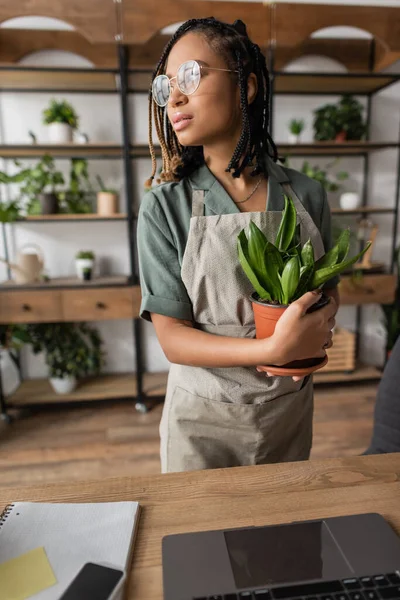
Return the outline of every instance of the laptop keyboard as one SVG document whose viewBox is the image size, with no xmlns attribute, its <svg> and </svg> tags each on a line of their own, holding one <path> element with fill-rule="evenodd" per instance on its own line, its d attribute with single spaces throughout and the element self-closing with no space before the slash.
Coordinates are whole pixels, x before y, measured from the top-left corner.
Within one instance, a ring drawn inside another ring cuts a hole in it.
<svg viewBox="0 0 400 600">
<path fill-rule="evenodd" d="M 289 600 L 293 599 L 310 600 L 400 600 L 400 573 L 395 573 L 380 575 L 357 578 L 349 578 L 341 580 L 287 586 L 276 588 L 269 588 L 218 595 L 205 596 L 192 598 L 192 600 Z"/>
</svg>

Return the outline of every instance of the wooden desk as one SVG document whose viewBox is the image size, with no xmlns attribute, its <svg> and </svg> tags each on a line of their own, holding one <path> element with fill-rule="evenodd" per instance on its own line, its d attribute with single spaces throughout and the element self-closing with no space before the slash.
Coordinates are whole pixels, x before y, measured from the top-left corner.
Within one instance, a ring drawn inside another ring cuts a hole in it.
<svg viewBox="0 0 400 600">
<path fill-rule="evenodd" d="M 164 535 L 172 533 L 279 523 L 291 521 L 369 512 L 380 512 L 400 534 L 400 454 L 385 455 L 252 467 L 130 478 L 114 479 L 38 487 L 0 489 L 0 511 L 11 501 L 89 502 L 100 501 L 137 500 L 143 507 L 134 554 L 131 577 L 127 599 L 132 600 L 162 600 L 161 540 Z"/>
</svg>

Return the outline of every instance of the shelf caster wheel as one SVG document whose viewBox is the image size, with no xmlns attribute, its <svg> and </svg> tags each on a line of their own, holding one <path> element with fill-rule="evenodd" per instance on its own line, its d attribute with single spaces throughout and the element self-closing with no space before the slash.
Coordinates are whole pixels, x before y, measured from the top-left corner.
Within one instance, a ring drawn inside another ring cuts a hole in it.
<svg viewBox="0 0 400 600">
<path fill-rule="evenodd" d="M 136 411 L 142 414 L 145 414 L 149 412 L 149 409 L 145 403 L 141 402 L 137 402 L 135 405 L 135 407 Z"/>
<path fill-rule="evenodd" d="M 6 413 L 1 413 L 0 416 L 0 420 L 8 424 L 11 424 L 12 421 L 12 417 Z"/>
</svg>

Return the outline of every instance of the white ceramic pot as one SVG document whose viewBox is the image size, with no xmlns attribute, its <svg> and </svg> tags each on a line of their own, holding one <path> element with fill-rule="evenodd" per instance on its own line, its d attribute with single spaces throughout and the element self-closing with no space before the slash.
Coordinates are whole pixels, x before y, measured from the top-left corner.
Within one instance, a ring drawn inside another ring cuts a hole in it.
<svg viewBox="0 0 400 600">
<path fill-rule="evenodd" d="M 48 132 L 49 142 L 59 144 L 71 143 L 73 138 L 73 131 L 69 124 L 56 122 L 48 125 Z"/>
<path fill-rule="evenodd" d="M 97 192 L 97 212 L 99 215 L 108 216 L 116 214 L 118 211 L 118 197 L 116 194 L 108 192 Z"/>
<path fill-rule="evenodd" d="M 74 391 L 77 385 L 77 381 L 75 377 L 62 377 L 64 378 L 51 377 L 50 382 L 54 390 L 58 394 L 69 394 Z"/>
<path fill-rule="evenodd" d="M 79 279 L 84 280 L 84 274 L 83 276 L 84 269 L 88 268 L 92 269 L 92 276 L 93 274 L 94 259 L 75 259 L 76 271 L 77 275 Z"/>
<path fill-rule="evenodd" d="M 296 144 L 300 142 L 300 135 L 298 134 L 289 133 L 289 135 L 288 140 L 290 144 Z"/>
<path fill-rule="evenodd" d="M 344 210 L 354 210 L 360 207 L 361 203 L 361 199 L 359 193 L 347 192 L 340 195 L 340 207 Z"/>
</svg>

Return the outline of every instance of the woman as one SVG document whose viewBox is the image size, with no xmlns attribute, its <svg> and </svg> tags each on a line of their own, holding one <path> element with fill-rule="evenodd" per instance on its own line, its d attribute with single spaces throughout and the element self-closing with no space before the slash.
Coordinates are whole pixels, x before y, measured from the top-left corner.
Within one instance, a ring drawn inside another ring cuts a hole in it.
<svg viewBox="0 0 400 600">
<path fill-rule="evenodd" d="M 312 438 L 313 391 L 311 378 L 296 380 L 286 377 L 268 377 L 268 370 L 257 365 L 281 365 L 293 360 L 324 355 L 330 344 L 337 304 L 333 299 L 325 308 L 310 314 L 305 313 L 319 298 L 319 293 L 308 293 L 291 305 L 280 320 L 272 337 L 265 340 L 254 339 L 254 320 L 249 296 L 252 290 L 238 262 L 236 244 L 238 232 L 252 220 L 272 238 L 276 234 L 284 203 L 283 193 L 291 196 L 297 208 L 303 239 L 311 238 L 318 259 L 331 245 L 330 214 L 324 191 L 320 185 L 297 172 L 277 166 L 277 149 L 268 133 L 269 82 L 265 59 L 257 45 L 251 42 L 241 21 L 230 25 L 209 18 L 190 20 L 183 24 L 168 43 L 153 75 L 149 123 L 150 145 L 153 167 L 150 185 L 157 171 L 151 132 L 153 118 L 161 146 L 163 165 L 161 177 L 165 183 L 151 189 L 142 201 L 139 217 L 138 240 L 142 293 L 141 316 L 153 322 L 160 343 L 171 364 L 167 392 L 160 428 L 162 471 L 179 471 L 308 459 Z M 335 280 L 328 286 L 330 295 L 338 300 Z"/>
</svg>

